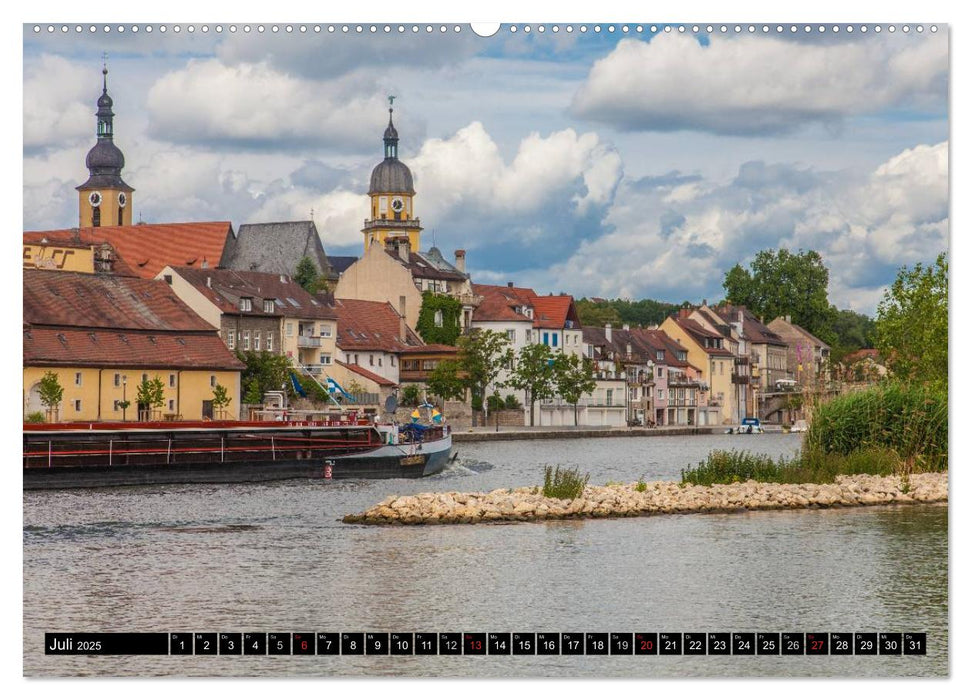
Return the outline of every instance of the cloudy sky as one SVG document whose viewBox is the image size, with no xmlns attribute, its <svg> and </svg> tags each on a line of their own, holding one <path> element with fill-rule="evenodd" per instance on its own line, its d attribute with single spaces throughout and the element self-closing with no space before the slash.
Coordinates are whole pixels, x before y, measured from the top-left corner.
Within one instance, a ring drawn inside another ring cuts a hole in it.
<svg viewBox="0 0 971 700">
<path fill-rule="evenodd" d="M 869 32 L 804 30 L 721 32 L 664 30 L 663 26 L 585 32 L 505 26 L 491 39 L 453 30 L 369 32 L 287 31 L 202 33 L 199 23 L 195 32 L 74 33 L 24 31 L 24 227 L 35 230 L 77 225 L 77 185 L 85 180 L 84 156 L 95 140 L 95 102 L 101 91 L 101 52 L 109 53 L 109 91 L 115 102 L 115 141 L 126 154 L 125 180 L 134 187 L 135 214 L 148 222 L 226 220 L 234 223 L 308 219 L 312 210 L 328 254 L 360 255 L 369 173 L 381 158 L 388 94 L 394 94 L 401 158 L 413 169 L 425 249 L 436 243 L 447 256 L 464 247 L 475 281 L 533 286 L 538 291 L 676 301 L 721 298 L 723 272 L 770 246 L 819 250 L 830 269 L 830 298 L 839 306 L 871 313 L 898 266 L 932 260 L 948 243 L 948 29 Z"/>
</svg>

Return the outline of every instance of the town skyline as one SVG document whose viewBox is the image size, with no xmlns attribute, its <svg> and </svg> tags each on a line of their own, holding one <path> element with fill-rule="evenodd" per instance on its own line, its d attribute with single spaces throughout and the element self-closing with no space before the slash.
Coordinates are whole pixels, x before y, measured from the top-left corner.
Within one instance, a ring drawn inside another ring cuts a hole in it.
<svg viewBox="0 0 971 700">
<path fill-rule="evenodd" d="M 830 269 L 830 301 L 870 315 L 899 266 L 932 260 L 948 243 L 947 28 L 932 34 L 785 36 L 663 32 L 586 32 L 502 32 L 488 40 L 466 33 L 350 36 L 312 32 L 303 36 L 171 35 L 34 36 L 25 31 L 24 229 L 62 228 L 77 223 L 76 192 L 94 133 L 94 102 L 100 90 L 102 50 L 108 52 L 109 90 L 115 102 L 115 140 L 126 156 L 125 179 L 137 190 L 133 214 L 150 222 L 229 220 L 234 224 L 314 218 L 328 254 L 361 255 L 368 172 L 380 158 L 380 136 L 387 120 L 387 95 L 394 94 L 402 157 L 415 174 L 415 207 L 425 229 L 424 247 L 468 250 L 468 269 L 477 283 L 506 283 L 581 296 L 648 298 L 670 301 L 721 299 L 724 272 L 766 247 L 817 249 Z M 742 75 L 767 61 L 783 64 L 798 58 L 801 72 L 779 96 Z M 834 59 L 857 66 L 851 81 L 827 71 Z M 678 87 L 678 82 L 710 87 L 703 99 Z M 639 77 L 632 89 L 616 89 L 625 74 Z M 824 94 L 811 87 L 826 79 L 836 84 Z M 706 75 L 717 62 L 719 79 Z"/>
</svg>

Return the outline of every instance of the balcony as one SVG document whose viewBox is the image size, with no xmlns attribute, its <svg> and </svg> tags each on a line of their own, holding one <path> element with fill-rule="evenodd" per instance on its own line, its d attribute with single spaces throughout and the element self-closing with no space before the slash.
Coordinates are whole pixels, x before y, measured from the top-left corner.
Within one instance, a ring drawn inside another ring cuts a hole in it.
<svg viewBox="0 0 971 700">
<path fill-rule="evenodd" d="M 452 295 L 464 306 L 478 307 L 482 302 L 484 298 L 483 296 L 469 293 L 459 293 L 461 294 Z"/>
<path fill-rule="evenodd" d="M 733 384 L 742 385 L 746 385 L 750 383 L 750 377 L 747 375 L 733 373 L 731 379 Z"/>
<path fill-rule="evenodd" d="M 321 347 L 321 338 L 304 335 L 297 336 L 297 344 L 298 348 L 317 348 Z"/>
<path fill-rule="evenodd" d="M 668 377 L 668 387 L 681 387 L 702 388 L 701 380 L 684 377 Z"/>
</svg>

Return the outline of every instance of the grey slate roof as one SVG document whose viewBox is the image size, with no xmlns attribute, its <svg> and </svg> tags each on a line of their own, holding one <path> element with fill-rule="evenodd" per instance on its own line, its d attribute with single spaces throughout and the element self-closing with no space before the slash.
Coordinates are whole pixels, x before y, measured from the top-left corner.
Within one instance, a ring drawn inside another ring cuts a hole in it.
<svg viewBox="0 0 971 700">
<path fill-rule="evenodd" d="M 293 275 L 301 258 L 308 256 L 328 279 L 337 280 L 337 275 L 333 269 L 325 252 L 316 228 L 312 221 L 295 221 L 240 225 L 235 238 L 228 241 L 220 263 L 220 267 L 236 270 L 265 272 L 280 275 Z"/>
<path fill-rule="evenodd" d="M 355 256 L 333 256 L 327 256 L 332 269 L 337 275 L 341 274 L 349 267 L 359 259 Z"/>
</svg>

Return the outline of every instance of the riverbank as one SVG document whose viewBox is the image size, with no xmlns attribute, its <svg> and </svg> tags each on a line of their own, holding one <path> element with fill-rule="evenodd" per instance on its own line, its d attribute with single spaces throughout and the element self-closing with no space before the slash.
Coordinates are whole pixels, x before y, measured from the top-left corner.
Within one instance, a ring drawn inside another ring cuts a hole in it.
<svg viewBox="0 0 971 700">
<path fill-rule="evenodd" d="M 512 440 L 570 439 L 608 437 L 639 437 L 652 436 L 707 435 L 725 432 L 726 426 L 682 426 L 649 428 L 643 427 L 622 428 L 604 427 L 592 427 L 586 426 L 578 428 L 571 426 L 555 427 L 547 426 L 531 428 L 527 427 L 505 428 L 496 431 L 494 426 L 480 426 L 463 431 L 457 430 L 452 433 L 453 443 L 461 443 Z"/>
<path fill-rule="evenodd" d="M 657 482 L 587 487 L 580 497 L 571 501 L 543 497 L 538 488 L 499 489 L 486 493 L 423 493 L 405 497 L 391 496 L 364 512 L 345 516 L 342 522 L 383 525 L 460 524 L 503 521 L 525 521 L 642 516 L 681 513 L 719 513 L 745 511 L 843 507 L 944 502 L 948 500 L 947 472 L 914 474 L 906 478 L 862 475 L 837 477 L 833 484 L 787 484 L 748 482 L 707 486 L 682 485 L 676 482 Z"/>
</svg>

